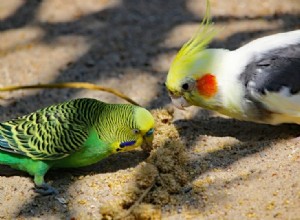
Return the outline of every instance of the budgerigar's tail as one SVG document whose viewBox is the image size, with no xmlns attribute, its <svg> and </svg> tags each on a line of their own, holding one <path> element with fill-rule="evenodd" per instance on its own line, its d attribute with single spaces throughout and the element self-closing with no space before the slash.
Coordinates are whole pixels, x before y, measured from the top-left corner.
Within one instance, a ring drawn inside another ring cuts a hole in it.
<svg viewBox="0 0 300 220">
<path fill-rule="evenodd" d="M 6 139 L 1 135 L 0 136 L 0 149 L 3 148 L 8 148 L 9 146 L 9 145 Z"/>
<path fill-rule="evenodd" d="M 12 148 L 10 151 L 9 145 L 6 139 L 0 134 L 0 164 L 11 165 L 16 164 L 17 162 L 18 156 L 16 156 L 15 154 L 8 153 L 11 151 L 13 153 L 13 152 Z"/>
</svg>

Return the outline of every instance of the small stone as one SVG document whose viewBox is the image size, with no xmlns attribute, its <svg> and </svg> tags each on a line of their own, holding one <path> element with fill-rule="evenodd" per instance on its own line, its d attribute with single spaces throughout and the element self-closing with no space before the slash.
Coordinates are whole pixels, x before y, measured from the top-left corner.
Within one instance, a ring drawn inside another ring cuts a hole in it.
<svg viewBox="0 0 300 220">
<path fill-rule="evenodd" d="M 55 197 L 56 201 L 57 200 L 62 204 L 66 204 L 67 203 L 66 199 L 65 199 L 62 197 Z"/>
</svg>

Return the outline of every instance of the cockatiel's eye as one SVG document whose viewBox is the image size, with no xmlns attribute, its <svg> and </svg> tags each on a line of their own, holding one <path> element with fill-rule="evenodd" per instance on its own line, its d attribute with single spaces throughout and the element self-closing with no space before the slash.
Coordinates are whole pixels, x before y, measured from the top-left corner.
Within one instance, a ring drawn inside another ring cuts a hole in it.
<svg viewBox="0 0 300 220">
<path fill-rule="evenodd" d="M 187 91 L 189 88 L 189 87 L 188 83 L 184 83 L 182 86 L 182 89 Z"/>
<path fill-rule="evenodd" d="M 195 86 L 195 81 L 191 79 L 189 80 L 188 81 L 183 83 L 181 86 L 182 90 L 185 91 L 189 91 L 193 90 L 193 89 Z"/>
</svg>

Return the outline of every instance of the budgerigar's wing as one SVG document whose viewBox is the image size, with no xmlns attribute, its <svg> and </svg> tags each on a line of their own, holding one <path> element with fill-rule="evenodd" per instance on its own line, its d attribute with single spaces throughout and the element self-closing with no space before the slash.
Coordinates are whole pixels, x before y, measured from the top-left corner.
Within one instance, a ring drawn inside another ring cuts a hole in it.
<svg viewBox="0 0 300 220">
<path fill-rule="evenodd" d="M 58 105 L 51 106 L 25 116 L 6 122 L 0 124 L 0 150 L 18 154 L 25 155 L 33 159 L 46 160 L 56 160 L 67 156 L 73 152 L 80 150 L 88 136 L 89 126 L 90 120 L 87 119 L 86 108 L 85 99 L 80 100 L 75 100 Z"/>
</svg>

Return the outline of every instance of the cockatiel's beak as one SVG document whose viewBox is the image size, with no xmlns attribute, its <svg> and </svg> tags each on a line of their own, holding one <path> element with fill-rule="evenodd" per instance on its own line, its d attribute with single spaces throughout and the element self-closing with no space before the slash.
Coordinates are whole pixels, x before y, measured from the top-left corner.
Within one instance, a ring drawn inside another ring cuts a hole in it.
<svg viewBox="0 0 300 220">
<path fill-rule="evenodd" d="M 192 105 L 190 104 L 189 104 L 183 96 L 182 96 L 177 97 L 170 95 L 172 102 L 175 106 L 176 107 L 179 109 L 184 110 L 185 107 L 188 107 Z"/>
</svg>

